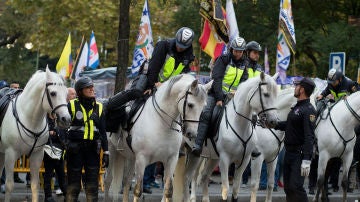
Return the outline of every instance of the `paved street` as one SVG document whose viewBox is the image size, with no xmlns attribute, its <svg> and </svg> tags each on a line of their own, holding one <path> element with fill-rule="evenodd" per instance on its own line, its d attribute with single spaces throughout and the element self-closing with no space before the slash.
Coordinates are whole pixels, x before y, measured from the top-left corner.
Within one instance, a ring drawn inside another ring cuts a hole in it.
<svg viewBox="0 0 360 202">
<path fill-rule="evenodd" d="M 12 196 L 12 201 L 17 202 L 31 202 L 31 189 L 27 188 L 25 184 L 15 184 L 15 190 Z M 219 201 L 221 197 L 220 196 L 220 175 L 216 175 L 212 176 L 212 180 L 216 183 L 210 184 L 209 188 L 210 196 L 212 201 Z M 143 194 L 143 201 L 150 202 L 159 202 L 161 199 L 162 189 L 158 188 L 152 188 L 153 194 Z M 279 191 L 273 193 L 273 202 L 285 202 L 285 194 L 282 188 L 279 188 Z M 250 191 L 249 187 L 240 190 L 239 201 L 243 201 L 245 202 L 250 200 Z M 360 199 L 360 190 L 356 189 L 353 193 L 348 193 L 348 202 L 354 202 Z M 340 202 L 342 197 L 342 192 L 340 188 L 339 192 L 333 193 L 330 197 L 331 202 Z M 258 191 L 258 201 L 265 201 L 265 191 Z M 80 202 L 85 202 L 85 196 L 83 192 L 80 195 Z M 43 192 L 41 189 L 40 194 L 40 202 L 44 200 Z M 99 201 L 104 202 L 104 194 L 101 192 Z M 201 193 L 200 189 L 197 195 L 198 196 L 197 201 L 201 201 Z M 63 201 L 63 196 L 58 197 L 54 195 L 57 201 Z M 0 201 L 4 201 L 4 194 L 0 194 Z M 23 180 L 26 177 L 22 174 L 19 175 Z M 312 199 L 313 195 L 309 195 L 309 199 Z M 332 192 L 332 190 L 329 191 Z"/>
</svg>

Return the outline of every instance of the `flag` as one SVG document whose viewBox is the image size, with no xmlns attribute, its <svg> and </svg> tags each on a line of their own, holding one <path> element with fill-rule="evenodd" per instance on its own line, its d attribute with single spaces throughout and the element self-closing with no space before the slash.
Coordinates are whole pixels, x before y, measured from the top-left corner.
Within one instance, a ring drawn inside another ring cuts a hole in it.
<svg viewBox="0 0 360 202">
<path fill-rule="evenodd" d="M 215 59 L 226 51 L 226 44 L 220 39 L 219 38 L 215 31 L 213 26 L 208 22 L 210 21 L 205 20 L 204 24 L 203 31 L 199 39 L 200 45 L 202 50 L 214 59 Z"/>
<path fill-rule="evenodd" d="M 230 43 L 235 37 L 239 36 L 239 32 L 236 18 L 233 4 L 232 0 L 227 0 L 226 3 L 226 21 L 228 29 L 228 34 Z"/>
<path fill-rule="evenodd" d="M 221 2 L 217 0 L 215 1 L 214 2 L 214 7 L 213 4 L 213 0 L 201 0 L 200 5 L 200 10 L 199 12 L 201 16 L 211 24 L 213 25 L 214 29 L 217 34 L 219 39 L 220 39 L 226 43 L 229 41 L 228 32 L 226 25 L 226 14 L 225 10 L 221 6 Z M 223 17 L 219 17 L 219 13 L 221 9 L 222 13 Z M 219 8 L 220 6 L 221 8 L 220 10 Z"/>
<path fill-rule="evenodd" d="M 139 72 L 141 66 L 145 61 L 150 59 L 154 48 L 153 43 L 152 31 L 150 21 L 150 14 L 148 6 L 148 2 L 149 1 L 145 0 L 140 23 L 139 28 L 137 39 L 135 46 L 133 60 L 131 68 L 132 74 L 132 76 L 136 76 Z"/>
<path fill-rule="evenodd" d="M 72 70 L 72 65 L 71 46 L 71 36 L 69 32 L 68 38 L 66 42 L 63 50 L 56 66 L 57 73 L 58 73 L 64 77 L 64 78 L 68 78 L 69 77 Z"/>
<path fill-rule="evenodd" d="M 267 47 L 265 47 L 264 54 L 264 66 L 265 72 L 266 74 L 270 74 L 270 66 L 269 62 L 268 57 Z"/>
<path fill-rule="evenodd" d="M 96 43 L 94 32 L 92 31 L 90 38 L 89 53 L 88 52 L 89 58 L 87 66 L 91 68 L 92 69 L 96 69 L 98 67 L 99 63 L 99 55 Z"/>
<path fill-rule="evenodd" d="M 88 53 L 89 55 L 89 47 L 87 41 L 84 40 L 84 36 L 82 39 L 82 41 L 80 47 L 80 49 L 76 59 L 74 67 L 71 75 L 71 79 L 76 80 L 78 80 L 79 76 L 79 75 L 83 70 L 84 72 L 84 68 L 87 66 L 89 58 Z"/>
<path fill-rule="evenodd" d="M 295 43 L 296 45 L 295 36 L 295 30 L 294 26 L 292 13 L 291 8 L 291 0 L 280 0 L 280 5 L 279 24 L 278 43 L 277 48 L 276 67 L 276 71 L 279 72 L 280 84 L 284 84 L 286 80 L 286 71 L 290 63 L 291 52 L 295 55 Z"/>
</svg>

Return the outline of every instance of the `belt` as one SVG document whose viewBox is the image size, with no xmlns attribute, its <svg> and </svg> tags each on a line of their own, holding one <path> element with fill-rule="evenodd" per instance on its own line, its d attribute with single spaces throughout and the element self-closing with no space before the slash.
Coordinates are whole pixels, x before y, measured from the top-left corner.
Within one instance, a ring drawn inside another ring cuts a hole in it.
<svg viewBox="0 0 360 202">
<path fill-rule="evenodd" d="M 297 152 L 302 153 L 302 146 L 298 145 L 285 145 L 285 147 L 286 151 L 291 152 Z"/>
</svg>

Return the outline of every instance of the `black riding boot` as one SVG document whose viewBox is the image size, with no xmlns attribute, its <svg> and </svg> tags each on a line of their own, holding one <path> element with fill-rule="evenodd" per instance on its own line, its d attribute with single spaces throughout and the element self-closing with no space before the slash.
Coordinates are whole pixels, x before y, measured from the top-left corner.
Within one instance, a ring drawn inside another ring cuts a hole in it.
<svg viewBox="0 0 360 202">
<path fill-rule="evenodd" d="M 208 128 L 208 124 L 203 122 L 200 122 L 198 128 L 198 132 L 197 136 L 195 140 L 195 143 L 192 148 L 192 152 L 191 153 L 199 157 L 202 152 L 202 146 L 205 140 L 207 135 L 206 136 Z"/>
<path fill-rule="evenodd" d="M 109 99 L 107 106 L 108 109 L 111 109 L 122 106 L 123 105 L 130 101 L 134 100 L 142 96 L 142 92 L 136 89 L 129 89 L 118 93 Z"/>
</svg>

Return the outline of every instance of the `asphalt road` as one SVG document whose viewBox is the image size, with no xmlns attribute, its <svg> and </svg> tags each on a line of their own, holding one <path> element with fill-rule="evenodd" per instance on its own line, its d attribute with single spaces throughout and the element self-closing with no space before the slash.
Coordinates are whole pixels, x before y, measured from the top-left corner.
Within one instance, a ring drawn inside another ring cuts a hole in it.
<svg viewBox="0 0 360 202">
<path fill-rule="evenodd" d="M 15 191 L 13 192 L 11 201 L 18 202 L 31 202 L 31 189 L 24 184 L 15 184 Z M 218 175 L 213 175 L 212 179 L 215 183 L 209 185 L 209 189 L 210 197 L 211 201 L 218 201 L 221 199 L 220 190 L 221 189 L 220 178 Z M 162 193 L 162 188 L 152 188 L 153 194 L 143 194 L 143 201 L 150 202 L 157 202 L 161 201 Z M 241 188 L 238 201 L 240 202 L 244 201 L 245 202 L 250 201 L 250 190 L 249 186 L 245 188 Z M 285 194 L 282 188 L 279 188 L 277 192 L 273 192 L 273 202 L 285 202 Z M 355 189 L 353 193 L 348 193 L 348 202 L 354 202 L 357 200 L 360 202 L 360 189 Z M 337 193 L 333 193 L 329 196 L 331 202 L 340 202 L 342 198 L 342 193 L 341 188 Z M 264 191 L 258 191 L 258 201 L 264 201 L 266 192 Z M 86 202 L 84 192 L 81 193 L 79 198 L 80 202 Z M 54 198 L 58 201 L 64 201 L 63 196 L 57 196 L 53 194 Z M 100 202 L 104 202 L 104 195 L 101 191 L 99 195 Z M 197 194 L 197 201 L 201 201 L 201 190 L 199 190 Z M 40 190 L 40 202 L 44 200 L 43 190 Z M 4 201 L 4 194 L 0 194 L 0 201 Z M 309 195 L 309 201 L 313 201 L 312 200 L 313 195 Z M 20 177 L 25 180 L 25 176 L 21 174 Z M 229 196 L 228 201 L 231 200 Z M 329 191 L 332 192 L 332 190 Z"/>
</svg>

